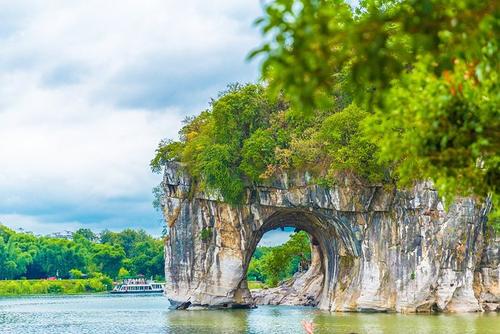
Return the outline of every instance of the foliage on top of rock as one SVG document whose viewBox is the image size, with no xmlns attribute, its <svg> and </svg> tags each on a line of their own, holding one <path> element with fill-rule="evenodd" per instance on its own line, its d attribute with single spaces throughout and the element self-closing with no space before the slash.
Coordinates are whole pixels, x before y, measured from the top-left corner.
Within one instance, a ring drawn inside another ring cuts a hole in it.
<svg viewBox="0 0 500 334">
<path fill-rule="evenodd" d="M 180 141 L 162 141 L 151 164 L 152 170 L 158 172 L 167 161 L 174 160 L 182 162 L 202 191 L 221 193 L 225 201 L 235 204 L 242 203 L 245 186 L 271 178 L 280 172 L 296 169 L 313 171 L 318 178 L 331 184 L 339 173 L 353 174 L 361 181 L 379 182 L 383 176 L 383 170 L 376 160 L 375 155 L 377 147 L 362 136 L 360 124 L 368 114 L 353 104 L 345 108 L 315 113 L 313 117 L 306 118 L 296 117 L 297 113 L 288 107 L 288 103 L 281 97 L 272 98 L 265 86 L 254 84 L 232 85 L 213 102 L 210 108 L 196 117 L 187 119 L 180 133 Z"/>
</svg>

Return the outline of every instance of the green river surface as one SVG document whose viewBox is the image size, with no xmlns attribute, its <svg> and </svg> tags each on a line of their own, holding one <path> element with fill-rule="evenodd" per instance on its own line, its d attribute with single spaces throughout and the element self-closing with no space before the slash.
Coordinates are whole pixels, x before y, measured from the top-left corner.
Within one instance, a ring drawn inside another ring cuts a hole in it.
<svg viewBox="0 0 500 334">
<path fill-rule="evenodd" d="M 73 333 L 118 333 L 122 334 L 155 333 L 253 333 L 258 334 L 303 333 L 300 323 L 301 319 L 312 320 L 316 325 L 316 333 L 401 333 L 405 334 L 422 333 L 500 333 L 500 314 L 411 315 L 391 314 L 330 313 L 307 307 L 263 306 L 249 310 L 214 310 L 174 311 L 168 309 L 169 304 L 166 298 L 160 295 L 100 295 L 19 297 L 15 298 L 0 298 L 0 333 L 38 334 Z"/>
</svg>

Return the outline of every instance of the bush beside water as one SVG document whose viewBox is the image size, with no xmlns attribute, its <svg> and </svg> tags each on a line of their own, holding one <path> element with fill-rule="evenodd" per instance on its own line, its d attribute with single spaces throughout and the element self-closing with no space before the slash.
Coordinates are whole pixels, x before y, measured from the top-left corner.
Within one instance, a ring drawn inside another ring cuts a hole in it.
<svg viewBox="0 0 500 334">
<path fill-rule="evenodd" d="M 110 290 L 112 287 L 112 281 L 109 277 L 102 275 L 87 279 L 73 279 L 49 281 L 50 280 L 4 280 L 0 281 L 0 295 L 4 296 L 19 295 L 54 294 L 74 294 L 85 293 L 104 292 Z"/>
</svg>

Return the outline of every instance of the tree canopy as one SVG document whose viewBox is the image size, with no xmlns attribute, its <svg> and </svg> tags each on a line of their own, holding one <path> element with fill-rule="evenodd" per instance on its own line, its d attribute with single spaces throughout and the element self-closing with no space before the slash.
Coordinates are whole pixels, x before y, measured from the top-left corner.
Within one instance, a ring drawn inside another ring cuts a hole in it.
<svg viewBox="0 0 500 334">
<path fill-rule="evenodd" d="M 132 275 L 142 274 L 146 276 L 162 277 L 164 275 L 163 240 L 153 238 L 144 231 L 127 229 L 121 232 L 104 231 L 98 235 L 88 229 L 79 229 L 73 235 L 71 239 L 67 239 L 42 236 L 38 237 L 28 233 L 18 233 L 0 224 L 0 279 L 17 279 L 23 277 L 32 279 L 45 278 L 58 275 L 63 278 L 80 278 L 84 273 L 90 276 L 95 276 L 101 273 L 113 278 L 126 271 Z"/>
<path fill-rule="evenodd" d="M 416 180 L 431 179 L 448 202 L 456 196 L 472 195 L 484 200 L 488 195 L 492 197 L 495 213 L 492 218 L 498 223 L 498 204 L 500 129 L 498 45 L 499 12 L 497 1 L 453 0 L 363 0 L 354 11 L 345 1 L 307 0 L 275 0 L 265 4 L 265 15 L 256 22 L 262 29 L 266 42 L 253 53 L 265 56 L 262 71 L 273 92 L 282 92 L 305 117 L 319 109 L 327 109 L 337 102 L 332 93 L 340 88 L 348 93 L 369 116 L 363 121 L 364 133 L 379 148 L 377 156 L 379 163 L 390 165 L 393 176 L 402 185 L 408 185 Z"/>
<path fill-rule="evenodd" d="M 264 17 L 256 20 L 264 35 L 264 44 L 250 55 L 263 57 L 262 74 L 265 84 L 231 85 L 198 116 L 186 119 L 179 141 L 162 141 L 150 166 L 157 172 L 168 160 L 177 160 L 184 164 L 200 189 L 219 195 L 232 204 L 242 203 L 245 187 L 257 182 L 264 182 L 280 172 L 297 169 L 311 172 L 316 182 L 331 186 L 346 174 L 361 184 L 388 184 L 407 187 L 419 181 L 432 180 L 440 194 L 449 203 L 457 196 L 472 196 L 483 202 L 488 197 L 494 205 L 490 221 L 500 228 L 497 209 L 500 200 L 498 189 L 500 170 L 500 118 L 498 76 L 498 43 L 499 11 L 496 1 L 452 0 L 361 1 L 356 9 L 340 0 L 277 0 L 264 3 Z"/>
<path fill-rule="evenodd" d="M 268 180 L 278 173 L 295 169 L 312 171 L 319 182 L 334 183 L 338 174 L 351 174 L 357 176 L 361 182 L 381 182 L 384 178 L 384 167 L 374 159 L 377 147 L 361 136 L 361 122 L 368 114 L 354 104 L 319 113 L 307 118 L 297 117 L 297 114 L 282 97 L 271 97 L 266 86 L 258 84 L 233 85 L 212 102 L 211 107 L 196 117 L 187 119 L 180 133 L 180 141 L 161 141 L 151 164 L 152 170 L 158 172 L 168 160 L 175 160 L 184 164 L 200 190 L 220 195 L 227 201 L 233 204 L 240 204 L 244 196 L 244 187 Z"/>
</svg>

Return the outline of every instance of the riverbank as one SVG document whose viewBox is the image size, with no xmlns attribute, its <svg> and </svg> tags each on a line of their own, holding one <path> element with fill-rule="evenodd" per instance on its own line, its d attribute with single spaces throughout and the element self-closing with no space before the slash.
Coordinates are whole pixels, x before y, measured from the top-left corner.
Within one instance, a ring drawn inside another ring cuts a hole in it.
<svg viewBox="0 0 500 334">
<path fill-rule="evenodd" d="M 109 291 L 112 287 L 112 280 L 106 276 L 93 277 L 95 278 L 81 279 L 47 280 L 4 280 L 0 281 L 0 296 L 19 296 L 32 295 L 55 294 L 72 294 L 93 293 Z"/>
</svg>

